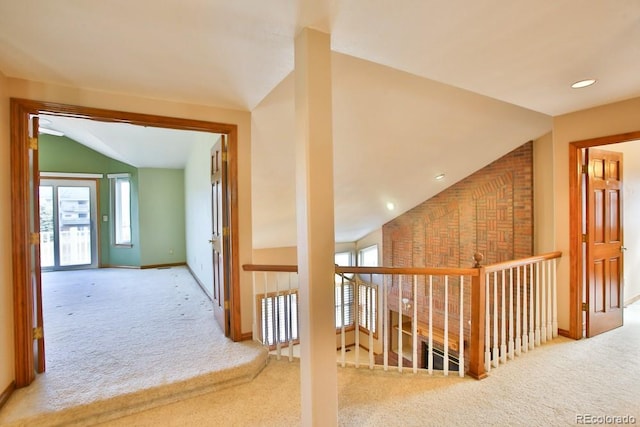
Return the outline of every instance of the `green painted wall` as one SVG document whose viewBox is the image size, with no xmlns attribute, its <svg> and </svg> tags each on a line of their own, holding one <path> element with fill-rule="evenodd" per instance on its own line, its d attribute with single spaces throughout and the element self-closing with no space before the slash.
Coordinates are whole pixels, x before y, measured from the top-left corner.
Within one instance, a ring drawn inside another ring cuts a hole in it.
<svg viewBox="0 0 640 427">
<path fill-rule="evenodd" d="M 170 169 L 140 168 L 138 171 L 140 240 L 141 244 L 141 266 L 162 264 L 186 263 L 185 205 L 184 173 L 183 169 Z"/>
<path fill-rule="evenodd" d="M 100 249 L 99 265 L 104 266 L 114 265 L 119 266 L 140 266 L 141 250 L 139 230 L 138 209 L 138 169 L 132 166 L 105 156 L 78 143 L 66 137 L 59 137 L 43 134 L 39 138 L 39 152 L 40 172 L 102 173 L 106 177 L 98 180 L 98 215 L 100 238 Z M 105 175 L 109 173 L 127 173 L 131 174 L 132 220 L 132 247 L 116 247 L 111 245 L 111 224 L 109 180 Z M 102 220 L 105 215 L 108 219 L 106 222 Z"/>
</svg>

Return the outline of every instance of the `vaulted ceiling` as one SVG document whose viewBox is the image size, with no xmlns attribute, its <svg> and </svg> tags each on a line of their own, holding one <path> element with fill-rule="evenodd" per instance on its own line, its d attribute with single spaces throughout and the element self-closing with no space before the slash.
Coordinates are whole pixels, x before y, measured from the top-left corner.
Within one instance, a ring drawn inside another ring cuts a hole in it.
<svg viewBox="0 0 640 427">
<path fill-rule="evenodd" d="M 396 0 L 240 0 L 236 1 L 202 0 L 17 1 L 0 0 L 0 70 L 5 76 L 118 93 L 252 111 L 252 191 L 255 247 L 295 245 L 295 223 L 293 153 L 293 39 L 305 25 L 330 33 L 333 54 L 334 178 L 336 189 L 336 241 L 352 241 L 521 144 L 551 131 L 551 117 L 640 95 L 640 3 L 636 0 L 476 0 Z M 159 145 L 154 145 L 157 159 L 145 159 L 145 167 L 168 167 Z M 107 146 L 115 130 L 87 132 Z M 570 84 L 585 78 L 597 78 L 595 86 L 572 90 Z M 127 157 L 132 165 L 139 161 L 135 152 L 125 153 L 111 146 L 112 153 Z M 447 173 L 444 182 L 432 180 L 439 173 Z M 145 136 L 135 144 L 145 151 Z M 388 201 L 397 206 L 394 212 L 385 209 Z M 180 150 L 166 149 L 175 160 Z"/>
</svg>

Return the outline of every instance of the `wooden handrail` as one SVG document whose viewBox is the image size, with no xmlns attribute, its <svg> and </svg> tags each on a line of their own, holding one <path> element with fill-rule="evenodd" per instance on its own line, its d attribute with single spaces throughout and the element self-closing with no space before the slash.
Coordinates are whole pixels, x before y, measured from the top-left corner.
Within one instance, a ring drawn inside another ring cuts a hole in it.
<svg viewBox="0 0 640 427">
<path fill-rule="evenodd" d="M 382 274 L 405 275 L 463 275 L 476 276 L 479 274 L 477 268 L 415 268 L 389 267 L 374 267 L 336 266 L 334 271 L 338 274 L 350 273 L 361 274 Z M 298 272 L 297 265 L 272 265 L 244 264 L 242 268 L 246 271 L 263 272 Z"/>
<path fill-rule="evenodd" d="M 243 264 L 243 271 L 266 272 L 297 272 L 298 270 L 297 265 L 273 265 L 251 264 Z"/>
<path fill-rule="evenodd" d="M 485 266 L 484 268 L 486 273 L 489 273 L 518 267 L 546 260 L 559 258 L 563 255 L 561 251 L 556 251 L 543 254 L 525 258 L 497 263 Z"/>
<path fill-rule="evenodd" d="M 423 267 L 425 268 L 411 267 L 367 267 L 345 266 L 335 266 L 335 272 L 339 274 L 349 273 L 362 274 L 381 274 L 404 275 L 443 275 L 456 276 L 454 275 L 478 276 L 479 272 L 478 268 Z M 520 259 L 502 262 L 484 266 L 485 273 L 489 273 L 517 267 L 541 261 L 559 258 L 563 255 L 561 251 L 556 251 Z M 298 265 L 276 265 L 254 264 L 243 264 L 244 271 L 265 272 L 298 272 Z"/>
</svg>

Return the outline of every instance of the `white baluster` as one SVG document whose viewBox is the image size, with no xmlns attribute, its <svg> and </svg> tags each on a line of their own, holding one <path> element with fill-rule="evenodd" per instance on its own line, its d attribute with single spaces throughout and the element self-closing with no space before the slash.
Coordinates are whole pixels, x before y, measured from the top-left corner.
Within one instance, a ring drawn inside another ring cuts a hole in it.
<svg viewBox="0 0 640 427">
<path fill-rule="evenodd" d="M 515 353 L 517 356 L 521 355 L 522 336 L 521 329 L 521 271 L 520 267 L 516 267 L 516 305 L 515 334 L 516 332 L 515 341 Z"/>
<path fill-rule="evenodd" d="M 486 282 L 485 291 L 485 369 L 487 373 L 491 371 L 491 343 L 490 324 L 491 320 L 490 313 L 490 295 L 489 276 L 488 272 L 485 276 L 485 284 Z"/>
<path fill-rule="evenodd" d="M 366 312 L 366 319 L 368 319 L 369 353 L 369 368 L 373 370 L 375 361 L 374 354 L 374 337 L 373 332 L 374 326 L 377 322 L 377 316 L 373 316 L 374 311 L 370 308 L 374 306 L 373 295 L 373 284 L 372 273 L 369 276 L 369 286 L 367 286 L 367 298 L 365 306 L 369 311 Z"/>
<path fill-rule="evenodd" d="M 522 350 L 526 353 L 528 350 L 529 341 L 528 340 L 528 299 L 527 272 L 527 267 L 525 264 L 523 267 L 522 282 L 522 299 L 523 303 L 522 316 Z"/>
<path fill-rule="evenodd" d="M 513 339 L 514 331 L 514 313 L 513 306 L 514 302 L 513 297 L 513 285 L 514 287 L 513 278 L 513 267 L 509 271 L 509 300 L 508 335 L 508 355 L 509 359 L 514 359 L 514 337 Z"/>
<path fill-rule="evenodd" d="M 281 302 L 279 297 L 280 297 L 279 273 L 277 272 L 273 274 L 275 274 L 275 283 L 276 287 L 275 308 L 274 312 L 275 334 L 276 348 L 277 360 L 281 360 L 281 348 L 280 325 L 281 320 L 279 315 L 280 311 L 280 306 Z"/>
<path fill-rule="evenodd" d="M 387 284 L 390 277 L 393 279 L 393 276 L 385 275 L 383 279 L 383 291 L 382 295 L 383 301 L 382 308 L 383 306 L 383 320 L 382 324 L 383 328 L 383 367 L 384 371 L 388 371 L 389 340 L 389 332 L 390 327 L 389 320 L 388 293 L 387 295 L 388 288 Z"/>
<path fill-rule="evenodd" d="M 464 378 L 465 372 L 465 360 L 464 355 L 465 351 L 464 344 L 464 276 L 460 276 L 459 297 L 459 341 L 458 345 L 459 351 L 459 376 Z"/>
<path fill-rule="evenodd" d="M 529 349 L 533 349 L 535 344 L 535 336 L 534 329 L 535 325 L 534 308 L 534 295 L 535 291 L 534 272 L 534 264 L 529 264 L 529 287 L 528 285 L 529 293 Z"/>
<path fill-rule="evenodd" d="M 429 302 L 429 317 L 428 326 L 429 330 L 428 339 L 428 352 L 427 359 L 429 376 L 433 374 L 433 277 L 431 274 L 429 277 L 429 290 L 428 294 Z"/>
<path fill-rule="evenodd" d="M 552 262 L 552 333 L 553 337 L 557 337 L 558 335 L 557 308 L 557 281 L 556 274 L 557 268 L 556 259 L 553 259 Z"/>
<path fill-rule="evenodd" d="M 539 269 L 540 264 L 536 262 L 535 292 L 535 299 L 536 297 L 535 306 L 535 346 L 540 346 L 540 310 L 540 302 L 541 304 L 540 297 L 540 267 Z"/>
<path fill-rule="evenodd" d="M 290 319 L 291 327 L 289 330 L 289 337 L 288 354 L 289 362 L 293 361 L 293 349 L 294 345 L 293 330 L 293 310 L 290 303 L 289 307 L 290 309 L 288 317 Z M 288 290 L 289 296 L 288 301 L 291 302 L 292 294 L 292 289 L 291 280 L 294 273 L 288 273 Z M 296 321 L 297 323 L 297 316 Z M 297 330 L 297 324 L 296 327 Z M 297 298 L 296 301 L 297 303 Z"/>
<path fill-rule="evenodd" d="M 253 328 L 254 334 L 255 336 L 262 327 L 261 317 L 259 320 L 257 304 L 253 304 L 252 310 L 253 314 Z M 252 270 L 252 286 L 254 298 L 258 301 L 258 297 L 256 281 L 256 272 Z"/>
<path fill-rule="evenodd" d="M 541 299 L 540 303 L 541 303 L 540 309 L 541 315 L 541 321 L 540 325 L 541 329 L 541 333 L 540 338 L 542 343 L 546 342 L 547 338 L 547 329 L 546 324 L 547 310 L 546 287 L 547 287 L 545 266 L 543 261 L 539 263 L 540 267 L 539 269 L 540 275 Z"/>
<path fill-rule="evenodd" d="M 551 265 L 554 260 L 546 260 L 545 264 L 547 268 L 547 275 L 546 273 L 547 281 L 547 305 L 546 303 L 547 311 L 547 316 L 546 318 L 547 322 L 547 326 L 546 330 L 547 340 L 551 340 L 553 338 L 552 307 L 553 303 L 552 298 L 552 274 Z"/>
<path fill-rule="evenodd" d="M 263 276 L 263 301 L 262 305 L 263 311 L 263 315 L 266 319 L 266 310 L 268 302 L 268 273 L 264 271 Z M 263 334 L 262 338 L 263 340 L 263 345 L 269 347 L 268 338 L 268 323 L 266 320 L 263 328 Z"/>
<path fill-rule="evenodd" d="M 398 328 L 398 348 L 397 352 L 398 358 L 398 371 L 402 373 L 403 363 L 403 348 L 402 350 L 403 342 L 403 324 L 402 287 L 402 280 L 403 276 L 399 276 L 398 291 Z"/>
<path fill-rule="evenodd" d="M 340 308 L 341 314 L 340 312 L 341 326 L 340 330 L 341 340 L 341 366 L 344 367 L 346 366 L 346 340 L 345 317 L 345 279 L 344 275 L 341 275 L 340 292 L 340 297 L 341 301 Z"/>
<path fill-rule="evenodd" d="M 355 367 L 358 368 L 360 367 L 360 338 L 359 317 L 360 305 L 359 284 L 359 280 L 355 275 L 353 280 L 351 281 L 353 288 L 354 306 L 352 307 L 354 319 L 355 350 Z"/>
<path fill-rule="evenodd" d="M 499 361 L 499 350 L 498 343 L 499 339 L 498 324 L 498 310 L 497 277 L 497 272 L 494 272 L 493 275 L 493 331 L 493 356 L 492 358 L 494 367 L 498 367 Z"/>
<path fill-rule="evenodd" d="M 501 330 L 500 339 L 500 362 L 504 364 L 507 359 L 507 355 L 506 322 L 506 270 L 503 269 L 501 273 L 501 313 L 500 326 Z"/>
<path fill-rule="evenodd" d="M 444 352 L 443 361 L 444 375 L 448 377 L 449 365 L 449 338 L 448 327 L 449 319 L 448 306 L 449 308 L 448 299 L 448 275 L 444 275 L 444 307 L 445 311 L 444 316 Z"/>
<path fill-rule="evenodd" d="M 413 308 L 412 331 L 412 357 L 413 373 L 417 373 L 418 367 L 418 333 L 417 328 L 418 324 L 417 299 L 417 282 L 418 278 L 416 274 L 413 277 L 413 304 L 412 302 Z"/>
</svg>

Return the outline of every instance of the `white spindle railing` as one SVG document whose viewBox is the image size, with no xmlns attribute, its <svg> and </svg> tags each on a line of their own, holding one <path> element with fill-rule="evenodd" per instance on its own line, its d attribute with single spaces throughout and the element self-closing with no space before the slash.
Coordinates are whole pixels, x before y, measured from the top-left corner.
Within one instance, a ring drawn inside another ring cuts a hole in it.
<svg viewBox="0 0 640 427">
<path fill-rule="evenodd" d="M 391 368 L 401 372 L 408 366 L 414 374 L 421 371 L 432 375 L 436 370 L 447 376 L 457 361 L 459 375 L 464 376 L 467 371 L 476 378 L 482 378 L 489 371 L 557 336 L 556 260 L 561 253 L 551 253 L 546 255 L 470 269 L 358 267 L 336 267 L 336 342 L 338 346 L 337 361 L 342 368 L 348 365 L 359 367 L 363 364 L 373 370 L 377 365 L 386 371 Z M 279 359 L 286 348 L 290 361 L 294 358 L 294 346 L 297 342 L 297 268 L 293 266 L 245 266 L 246 270 L 254 271 L 254 293 L 256 297 L 254 314 L 256 335 Z M 472 301 L 480 302 L 476 307 Z"/>
<path fill-rule="evenodd" d="M 557 315 L 556 259 L 561 255 L 554 253 L 547 256 L 533 257 L 523 260 L 493 265 L 485 268 L 486 291 L 485 312 L 486 317 L 485 340 L 486 347 L 493 343 L 492 351 L 485 350 L 485 369 L 488 371 L 511 359 L 537 347 L 558 336 Z M 505 329 L 508 329 L 508 335 L 505 339 Z"/>
</svg>

